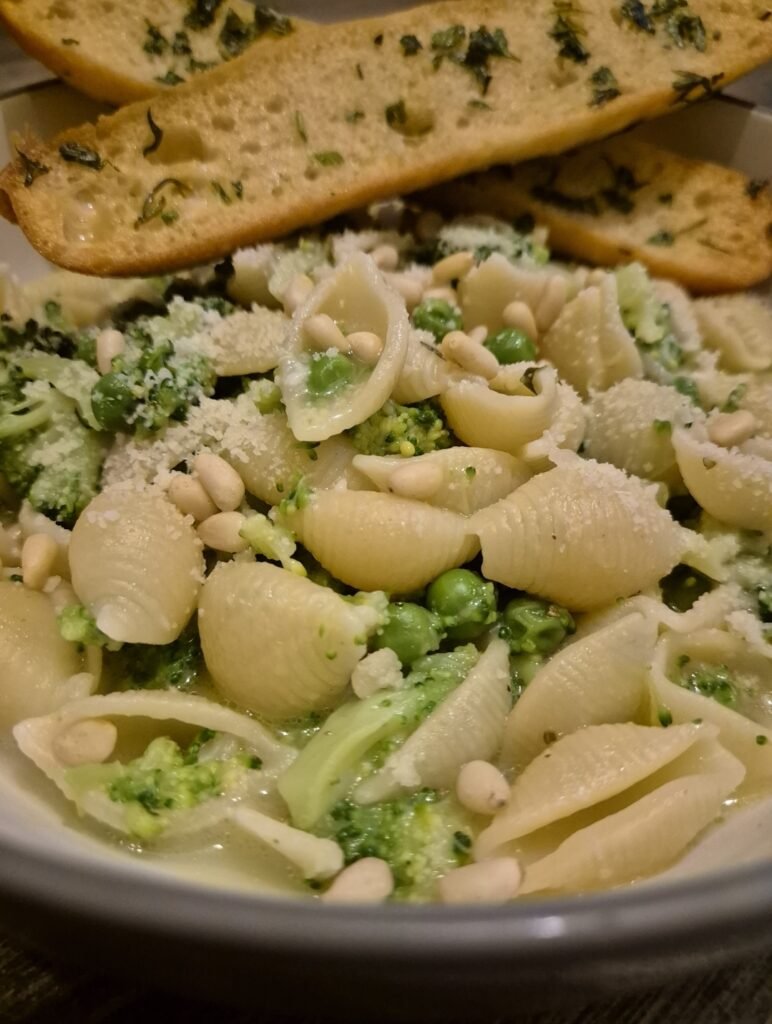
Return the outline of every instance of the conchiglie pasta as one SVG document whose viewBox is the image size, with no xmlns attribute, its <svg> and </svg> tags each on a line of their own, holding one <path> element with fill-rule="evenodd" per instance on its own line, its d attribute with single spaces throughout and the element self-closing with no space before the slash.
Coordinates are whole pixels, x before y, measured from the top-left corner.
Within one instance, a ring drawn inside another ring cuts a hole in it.
<svg viewBox="0 0 772 1024">
<path fill-rule="evenodd" d="M 424 586 L 447 569 L 458 566 L 472 558 L 479 548 L 476 538 L 470 533 L 467 520 L 458 514 L 433 507 L 419 501 L 375 492 L 333 490 L 314 493 L 312 501 L 292 518 L 292 525 L 300 541 L 333 576 L 354 587 L 364 590 L 384 590 L 394 593 L 409 593 Z"/>
<path fill-rule="evenodd" d="M 508 497 L 472 517 L 471 526 L 480 538 L 483 556 L 483 574 L 489 579 L 551 599 L 576 611 L 594 609 L 652 586 L 676 565 L 685 546 L 682 531 L 667 512 L 659 507 L 651 488 L 611 466 L 575 460 L 531 479 Z"/>
<path fill-rule="evenodd" d="M 67 701 L 86 694 L 93 680 L 83 675 L 84 661 L 75 644 L 69 643 L 61 637 L 53 604 L 47 595 L 28 589 L 20 584 L 0 581 L 0 725 L 7 727 L 27 717 L 48 713 Z"/>
<path fill-rule="evenodd" d="M 267 563 L 230 562 L 219 565 L 208 578 L 202 591 L 199 610 L 199 629 L 206 665 L 221 696 L 239 705 L 275 720 L 334 706 L 348 684 L 353 668 L 366 652 L 367 637 L 381 622 L 374 608 L 345 600 L 332 590 Z"/>
<path fill-rule="evenodd" d="M 476 379 L 462 379 L 450 385 L 441 396 L 440 401 L 449 425 L 456 435 L 467 445 L 517 454 L 523 446 L 541 436 L 549 427 L 557 402 L 557 379 L 554 369 L 545 366 L 539 368 L 523 381 L 524 375 L 535 368 L 520 364 L 504 368 L 489 384 Z"/>
<path fill-rule="evenodd" d="M 429 331 L 411 329 L 408 334 L 405 359 L 392 393 L 392 398 L 399 403 L 407 404 L 419 402 L 442 393 L 448 384 L 450 373 L 447 361 L 439 354 L 433 335 Z"/>
<path fill-rule="evenodd" d="M 277 366 L 287 338 L 290 322 L 282 312 L 255 306 L 251 311 L 239 310 L 229 315 L 216 325 L 212 333 L 213 363 L 218 376 L 227 376 L 266 373 Z"/>
<path fill-rule="evenodd" d="M 764 300 L 749 294 L 740 294 L 699 299 L 693 304 L 705 345 L 719 352 L 720 366 L 731 371 L 763 371 L 772 367 L 772 310 Z"/>
<path fill-rule="evenodd" d="M 720 814 L 723 802 L 742 781 L 744 771 L 738 760 L 714 741 L 704 760 L 709 761 L 704 772 L 682 776 L 667 782 L 630 804 L 577 831 L 563 842 L 555 851 L 528 867 L 520 893 L 524 895 L 537 892 L 578 892 L 632 882 L 664 869 Z"/>
<path fill-rule="evenodd" d="M 354 793 L 354 799 L 363 804 L 392 798 L 403 792 L 425 787 L 440 789 L 452 789 L 461 766 L 472 760 L 492 760 L 500 746 L 506 715 L 511 705 L 509 659 L 509 648 L 503 640 L 494 640 L 480 658 L 467 677 L 440 705 L 387 761 L 377 774 L 360 785 Z"/>
<path fill-rule="evenodd" d="M 506 327 L 502 314 L 507 305 L 515 301 L 525 302 L 535 314 L 537 325 L 542 329 L 549 327 L 561 310 L 564 301 L 576 293 L 576 285 L 570 273 L 553 269 L 533 269 L 515 265 L 501 254 L 494 254 L 464 277 L 459 286 L 459 297 L 465 329 L 469 330 L 484 324 L 491 333 Z"/>
<path fill-rule="evenodd" d="M 320 284 L 294 316 L 285 353 L 282 357 L 277 375 L 292 432 L 300 441 L 321 441 L 362 422 L 379 409 L 392 393 L 402 370 L 407 348 L 409 327 L 404 302 L 398 295 L 387 287 L 372 260 L 363 254 L 357 254 Z M 365 331 L 375 333 L 383 344 L 382 352 L 372 368 L 350 360 L 354 376 L 348 384 L 325 396 L 315 396 L 308 390 L 312 356 L 304 324 L 312 316 L 321 314 L 331 317 L 346 334 Z"/>
<path fill-rule="evenodd" d="M 673 430 L 690 424 L 703 415 L 690 400 L 671 387 L 643 380 L 627 379 L 594 396 L 589 404 L 585 448 L 587 454 L 598 461 L 611 463 L 631 474 L 667 484 L 672 489 L 681 483 L 672 442 Z"/>
<path fill-rule="evenodd" d="M 556 366 L 561 377 L 585 397 L 592 391 L 604 390 L 626 377 L 642 377 L 642 362 L 633 338 L 625 327 L 619 310 L 616 285 L 613 275 L 606 275 L 600 285 L 587 287 L 574 299 L 566 305 L 553 325 L 540 341 L 540 353 Z"/>
<path fill-rule="evenodd" d="M 632 721 L 647 714 L 647 678 L 657 634 L 657 623 L 637 611 L 570 644 L 551 658 L 536 674 L 510 713 L 507 720 L 502 749 L 502 760 L 505 766 L 524 767 L 548 746 L 549 741 L 587 726 Z"/>
<path fill-rule="evenodd" d="M 718 730 L 710 726 L 687 724 L 666 729 L 628 723 L 590 725 L 558 740 L 534 760 L 515 778 L 507 804 L 478 838 L 475 844 L 476 856 L 490 856 L 496 849 L 514 840 L 609 799 L 633 786 L 677 758 L 703 736 L 715 737 Z"/>
<path fill-rule="evenodd" d="M 739 408 L 749 411 L 754 417 L 756 424 L 756 437 L 772 438 L 772 379 L 759 378 L 751 380 L 744 380 L 740 386 L 741 397 L 738 403 Z"/>
<path fill-rule="evenodd" d="M 557 383 L 556 400 L 548 427 L 541 436 L 523 446 L 518 455 L 536 472 L 543 472 L 555 465 L 552 455 L 558 450 L 577 451 L 580 447 L 585 436 L 587 415 L 580 397 L 570 385 Z"/>
<path fill-rule="evenodd" d="M 395 493 L 394 477 L 398 488 L 400 478 L 396 473 L 408 466 L 413 468 L 420 467 L 433 490 L 421 495 L 421 499 L 432 506 L 468 515 L 490 505 L 509 494 L 531 477 L 531 473 L 523 462 L 506 453 L 489 449 L 457 446 L 406 459 L 399 456 L 376 456 L 356 455 L 353 461 L 353 469 L 364 476 L 381 491 Z"/>
<path fill-rule="evenodd" d="M 80 600 L 95 617 L 98 627 L 113 640 L 131 643 L 168 644 L 179 636 L 193 612 L 201 585 L 204 568 L 201 545 L 190 522 L 168 500 L 158 493 L 117 487 L 104 491 L 90 502 L 76 523 L 70 545 L 70 563 L 73 586 Z"/>
<path fill-rule="evenodd" d="M 690 431 L 680 430 L 675 433 L 673 440 L 679 470 L 689 491 L 702 508 L 721 521 L 742 528 L 762 531 L 772 529 L 772 461 L 757 454 L 747 453 L 741 448 L 723 448 L 709 441 L 704 429 L 694 428 Z"/>
</svg>

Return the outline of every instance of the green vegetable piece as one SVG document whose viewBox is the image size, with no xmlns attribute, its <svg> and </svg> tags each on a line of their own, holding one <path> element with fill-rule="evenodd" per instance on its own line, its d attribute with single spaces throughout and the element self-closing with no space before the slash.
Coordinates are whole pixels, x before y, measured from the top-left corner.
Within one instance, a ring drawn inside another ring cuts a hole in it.
<svg viewBox="0 0 772 1024">
<path fill-rule="evenodd" d="M 438 342 L 449 332 L 462 329 L 462 320 L 460 311 L 445 300 L 439 299 L 428 299 L 413 310 L 412 317 L 415 328 L 430 331 Z"/>
<path fill-rule="evenodd" d="M 351 385 L 353 380 L 355 367 L 352 359 L 343 353 L 330 354 L 325 352 L 313 354 L 310 362 L 307 383 L 308 391 L 313 397 L 318 399 L 332 397 Z"/>
<path fill-rule="evenodd" d="M 772 587 L 761 585 L 757 589 L 757 596 L 759 611 L 759 616 L 762 622 L 767 623 L 772 622 Z"/>
<path fill-rule="evenodd" d="M 524 331 L 514 328 L 505 328 L 494 334 L 488 336 L 484 343 L 485 347 L 492 352 L 500 364 L 507 365 L 537 359 L 537 349 L 534 343 Z"/>
<path fill-rule="evenodd" d="M 465 641 L 479 638 L 497 618 L 495 586 L 470 570 L 460 568 L 447 571 L 433 581 L 427 589 L 426 598 L 427 607 L 437 615 L 448 638 L 457 641 Z"/>
<path fill-rule="evenodd" d="M 355 780 L 367 772 L 362 760 L 378 744 L 388 739 L 405 738 L 466 676 L 478 659 L 478 652 L 471 645 L 446 654 L 435 654 L 419 660 L 407 680 L 405 688 L 386 695 L 382 692 L 366 699 L 347 702 L 331 714 L 292 764 L 279 779 L 278 788 L 289 809 L 293 823 L 301 828 L 310 829 L 336 801 L 342 798 Z"/>
<path fill-rule="evenodd" d="M 711 579 L 702 573 L 688 565 L 682 564 L 675 567 L 660 583 L 664 603 L 673 610 L 680 613 L 688 611 L 702 595 L 711 591 L 715 585 Z"/>
<path fill-rule="evenodd" d="M 106 655 L 106 673 L 113 686 L 122 689 L 167 689 L 190 690 L 204 672 L 204 664 L 196 622 L 192 620 L 178 639 L 166 645 L 124 644 L 117 653 Z"/>
<path fill-rule="evenodd" d="M 437 617 L 418 604 L 407 602 L 397 602 L 388 605 L 388 618 L 386 624 L 371 640 L 372 649 L 390 648 L 397 654 L 403 665 L 409 666 L 419 658 L 438 648 L 442 638 L 442 631 Z"/>
<path fill-rule="evenodd" d="M 375 414 L 349 432 L 355 448 L 364 454 L 413 456 L 447 448 L 451 445 L 450 435 L 437 407 L 431 401 L 408 406 L 388 400 Z"/>
<path fill-rule="evenodd" d="M 94 414 L 102 429 L 115 433 L 130 428 L 132 415 L 137 403 L 129 378 L 119 373 L 107 373 L 100 378 L 92 392 L 92 407 Z"/>
<path fill-rule="evenodd" d="M 104 647 L 113 643 L 96 625 L 94 618 L 83 605 L 76 604 L 65 607 L 59 614 L 57 618 L 59 629 L 63 639 L 84 646 L 93 646 Z"/>
<path fill-rule="evenodd" d="M 550 655 L 560 646 L 568 635 L 575 632 L 575 624 L 569 610 L 540 599 L 525 596 L 515 598 L 508 603 L 503 612 L 499 635 L 508 642 L 511 650 L 514 654 L 541 655 Z"/>
<path fill-rule="evenodd" d="M 687 689 L 706 697 L 712 698 L 720 704 L 731 709 L 737 709 L 739 698 L 738 687 L 726 666 L 699 665 L 687 671 L 682 671 L 680 685 Z"/>
</svg>

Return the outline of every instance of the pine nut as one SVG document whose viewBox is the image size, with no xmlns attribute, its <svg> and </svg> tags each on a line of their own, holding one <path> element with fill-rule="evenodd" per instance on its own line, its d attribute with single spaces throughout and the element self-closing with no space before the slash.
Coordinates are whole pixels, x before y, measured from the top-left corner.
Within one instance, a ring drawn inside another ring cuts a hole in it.
<svg viewBox="0 0 772 1024">
<path fill-rule="evenodd" d="M 506 778 L 492 763 L 476 759 L 463 765 L 458 775 L 456 783 L 456 793 L 461 804 L 475 813 L 489 815 L 493 814 L 507 803 L 510 791 Z"/>
<path fill-rule="evenodd" d="M 96 356 L 97 368 L 100 374 L 104 375 L 111 372 L 113 359 L 123 353 L 125 349 L 125 340 L 123 334 L 115 329 L 109 328 L 101 331 L 96 340 Z"/>
<path fill-rule="evenodd" d="M 286 313 L 291 316 L 303 304 L 314 289 L 314 284 L 312 280 L 308 275 L 301 273 L 293 277 L 282 296 L 282 302 Z"/>
<path fill-rule="evenodd" d="M 344 334 L 333 319 L 326 314 L 317 314 L 308 318 L 304 324 L 304 334 L 314 349 L 322 352 L 335 348 L 346 354 L 350 350 Z"/>
<path fill-rule="evenodd" d="M 383 342 L 377 334 L 367 331 L 356 331 L 346 336 L 346 341 L 352 354 L 369 366 L 374 366 L 378 361 L 383 350 Z"/>
<path fill-rule="evenodd" d="M 248 546 L 248 542 L 240 536 L 240 532 L 247 518 L 242 513 L 235 511 L 217 513 L 201 522 L 197 529 L 198 536 L 204 545 L 214 550 L 231 553 L 236 553 L 246 550 Z"/>
<path fill-rule="evenodd" d="M 203 452 L 196 456 L 193 463 L 193 468 L 205 490 L 216 506 L 223 512 L 229 512 L 238 508 L 245 496 L 245 487 L 241 478 L 234 468 L 221 457 L 210 453 Z"/>
<path fill-rule="evenodd" d="M 410 461 L 405 464 L 396 468 L 389 477 L 389 488 L 393 493 L 403 497 L 419 500 L 428 500 L 438 491 L 444 480 L 444 474 L 440 466 L 426 461 Z"/>
<path fill-rule="evenodd" d="M 517 859 L 509 857 L 499 857 L 464 866 L 450 871 L 437 883 L 441 901 L 449 904 L 472 903 L 504 903 L 515 897 L 522 881 L 522 872 Z"/>
<path fill-rule="evenodd" d="M 423 294 L 423 288 L 419 281 L 409 277 L 398 275 L 393 275 L 387 279 L 390 286 L 401 295 L 405 302 L 408 312 L 412 312 L 415 307 L 420 304 Z"/>
<path fill-rule="evenodd" d="M 457 306 L 457 297 L 454 289 L 446 286 L 428 288 L 424 291 L 422 298 L 424 301 L 429 300 L 438 300 L 445 301 L 453 306 Z"/>
<path fill-rule="evenodd" d="M 52 571 L 60 550 L 52 537 L 43 533 L 35 533 L 26 538 L 22 546 L 21 557 L 22 578 L 24 585 L 33 590 L 41 590 Z"/>
<path fill-rule="evenodd" d="M 103 719 L 87 719 L 75 723 L 55 737 L 53 741 L 53 751 L 59 761 L 68 766 L 103 763 L 113 754 L 117 740 L 117 729 L 113 722 Z"/>
<path fill-rule="evenodd" d="M 385 271 L 392 271 L 396 270 L 399 264 L 399 253 L 395 246 L 388 244 L 378 245 L 370 254 L 370 255 L 378 268 Z"/>
<path fill-rule="evenodd" d="M 22 535 L 21 527 L 17 524 L 6 527 L 0 526 L 0 556 L 7 565 L 18 565 L 21 553 Z"/>
<path fill-rule="evenodd" d="M 334 880 L 322 897 L 324 902 L 333 902 L 363 904 L 381 903 L 390 896 L 394 888 L 394 881 L 390 867 L 384 860 L 373 857 L 366 857 L 356 861 L 344 869 Z"/>
<path fill-rule="evenodd" d="M 479 325 L 467 332 L 470 339 L 477 344 L 483 344 L 489 335 L 488 328 L 484 325 Z"/>
<path fill-rule="evenodd" d="M 451 331 L 444 337 L 440 346 L 440 350 L 445 358 L 454 362 L 470 373 L 483 377 L 488 380 L 493 379 L 499 372 L 500 366 L 495 356 L 487 349 L 470 339 L 468 335 L 460 331 Z"/>
<path fill-rule="evenodd" d="M 446 284 L 464 277 L 472 268 L 475 262 L 473 251 L 464 250 L 452 254 L 442 259 L 432 267 L 432 280 L 438 284 Z"/>
<path fill-rule="evenodd" d="M 215 514 L 219 510 L 199 479 L 183 474 L 178 474 L 173 477 L 168 489 L 168 497 L 184 515 L 190 515 L 197 521 L 201 521 Z"/>
<path fill-rule="evenodd" d="M 536 324 L 533 313 L 530 308 L 525 302 L 519 301 L 513 301 L 506 306 L 503 311 L 502 316 L 505 326 L 520 330 L 532 340 L 535 340 L 538 336 Z"/>
<path fill-rule="evenodd" d="M 415 234 L 420 241 L 433 241 L 438 235 L 444 224 L 444 220 L 441 214 L 435 211 L 423 211 L 418 218 L 415 227 Z"/>
<path fill-rule="evenodd" d="M 566 303 L 568 291 L 566 281 L 561 275 L 551 278 L 538 301 L 535 313 L 536 325 L 539 331 L 546 331 L 555 321 Z"/>
<path fill-rule="evenodd" d="M 739 410 L 732 413 L 721 413 L 714 417 L 708 424 L 707 431 L 709 439 L 714 443 L 722 447 L 729 448 L 737 446 L 748 440 L 755 434 L 758 425 L 754 416 L 747 410 Z"/>
</svg>

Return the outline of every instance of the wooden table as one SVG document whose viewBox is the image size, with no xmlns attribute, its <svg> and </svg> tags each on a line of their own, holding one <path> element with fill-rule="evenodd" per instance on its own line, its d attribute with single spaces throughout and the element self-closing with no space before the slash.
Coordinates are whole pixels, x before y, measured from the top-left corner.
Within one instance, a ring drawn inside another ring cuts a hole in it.
<svg viewBox="0 0 772 1024">
<path fill-rule="evenodd" d="M 149 1020 L 174 1024 L 270 1024 L 299 1024 L 256 1012 L 225 1009 L 150 990 L 131 983 L 56 964 L 18 946 L 12 936 L 0 941 L 0 1024 L 143 1024 Z M 522 1024 L 772 1024 L 772 955 L 757 958 L 709 976 L 657 992 L 564 1013 L 548 1013 L 530 1017 Z M 25 58 L 0 33 L 0 96 L 49 78 L 46 71 Z M 735 95 L 772 107 L 772 69 L 767 68 L 734 88 Z M 379 1024 L 375 1018 L 366 1024 Z"/>
</svg>

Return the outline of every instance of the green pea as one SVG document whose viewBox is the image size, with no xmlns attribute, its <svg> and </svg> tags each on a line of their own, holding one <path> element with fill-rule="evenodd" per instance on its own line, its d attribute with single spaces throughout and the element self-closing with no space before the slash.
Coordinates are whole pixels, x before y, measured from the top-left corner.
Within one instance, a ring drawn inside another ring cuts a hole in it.
<svg viewBox="0 0 772 1024">
<path fill-rule="evenodd" d="M 430 331 L 438 342 L 448 333 L 462 328 L 461 312 L 446 301 L 439 299 L 428 299 L 414 309 L 412 315 L 413 323 L 416 328 Z"/>
<path fill-rule="evenodd" d="M 484 343 L 485 347 L 494 354 L 500 364 L 507 365 L 535 359 L 537 355 L 537 347 L 525 332 L 516 328 L 505 328 L 494 334 L 488 336 Z"/>
<path fill-rule="evenodd" d="M 354 365 L 351 359 L 343 353 L 335 353 L 331 354 L 324 352 L 314 354 L 310 363 L 307 384 L 309 392 L 317 398 L 331 397 L 350 385 L 354 375 Z"/>
<path fill-rule="evenodd" d="M 128 378 L 120 373 L 111 372 L 101 377 L 92 390 L 91 403 L 95 418 L 103 429 L 113 432 L 122 430 L 129 426 L 131 415 L 136 408 L 137 399 L 132 390 Z"/>
<path fill-rule="evenodd" d="M 568 635 L 576 630 L 572 615 L 565 609 L 536 598 L 522 597 L 510 600 L 503 612 L 499 635 L 509 643 L 511 651 L 516 654 L 536 654 L 547 655 L 553 653 Z"/>
<path fill-rule="evenodd" d="M 420 605 L 408 602 L 396 602 L 388 606 L 388 619 L 385 625 L 373 639 L 372 643 L 373 649 L 390 648 L 396 653 L 403 665 L 409 665 L 419 658 L 438 648 L 442 638 L 440 625 L 435 616 Z"/>
<path fill-rule="evenodd" d="M 485 579 L 468 569 L 453 569 L 444 573 L 430 584 L 426 596 L 427 607 L 438 615 L 448 637 L 453 640 L 462 641 L 472 640 L 482 635 L 497 618 L 495 587 Z"/>
</svg>

